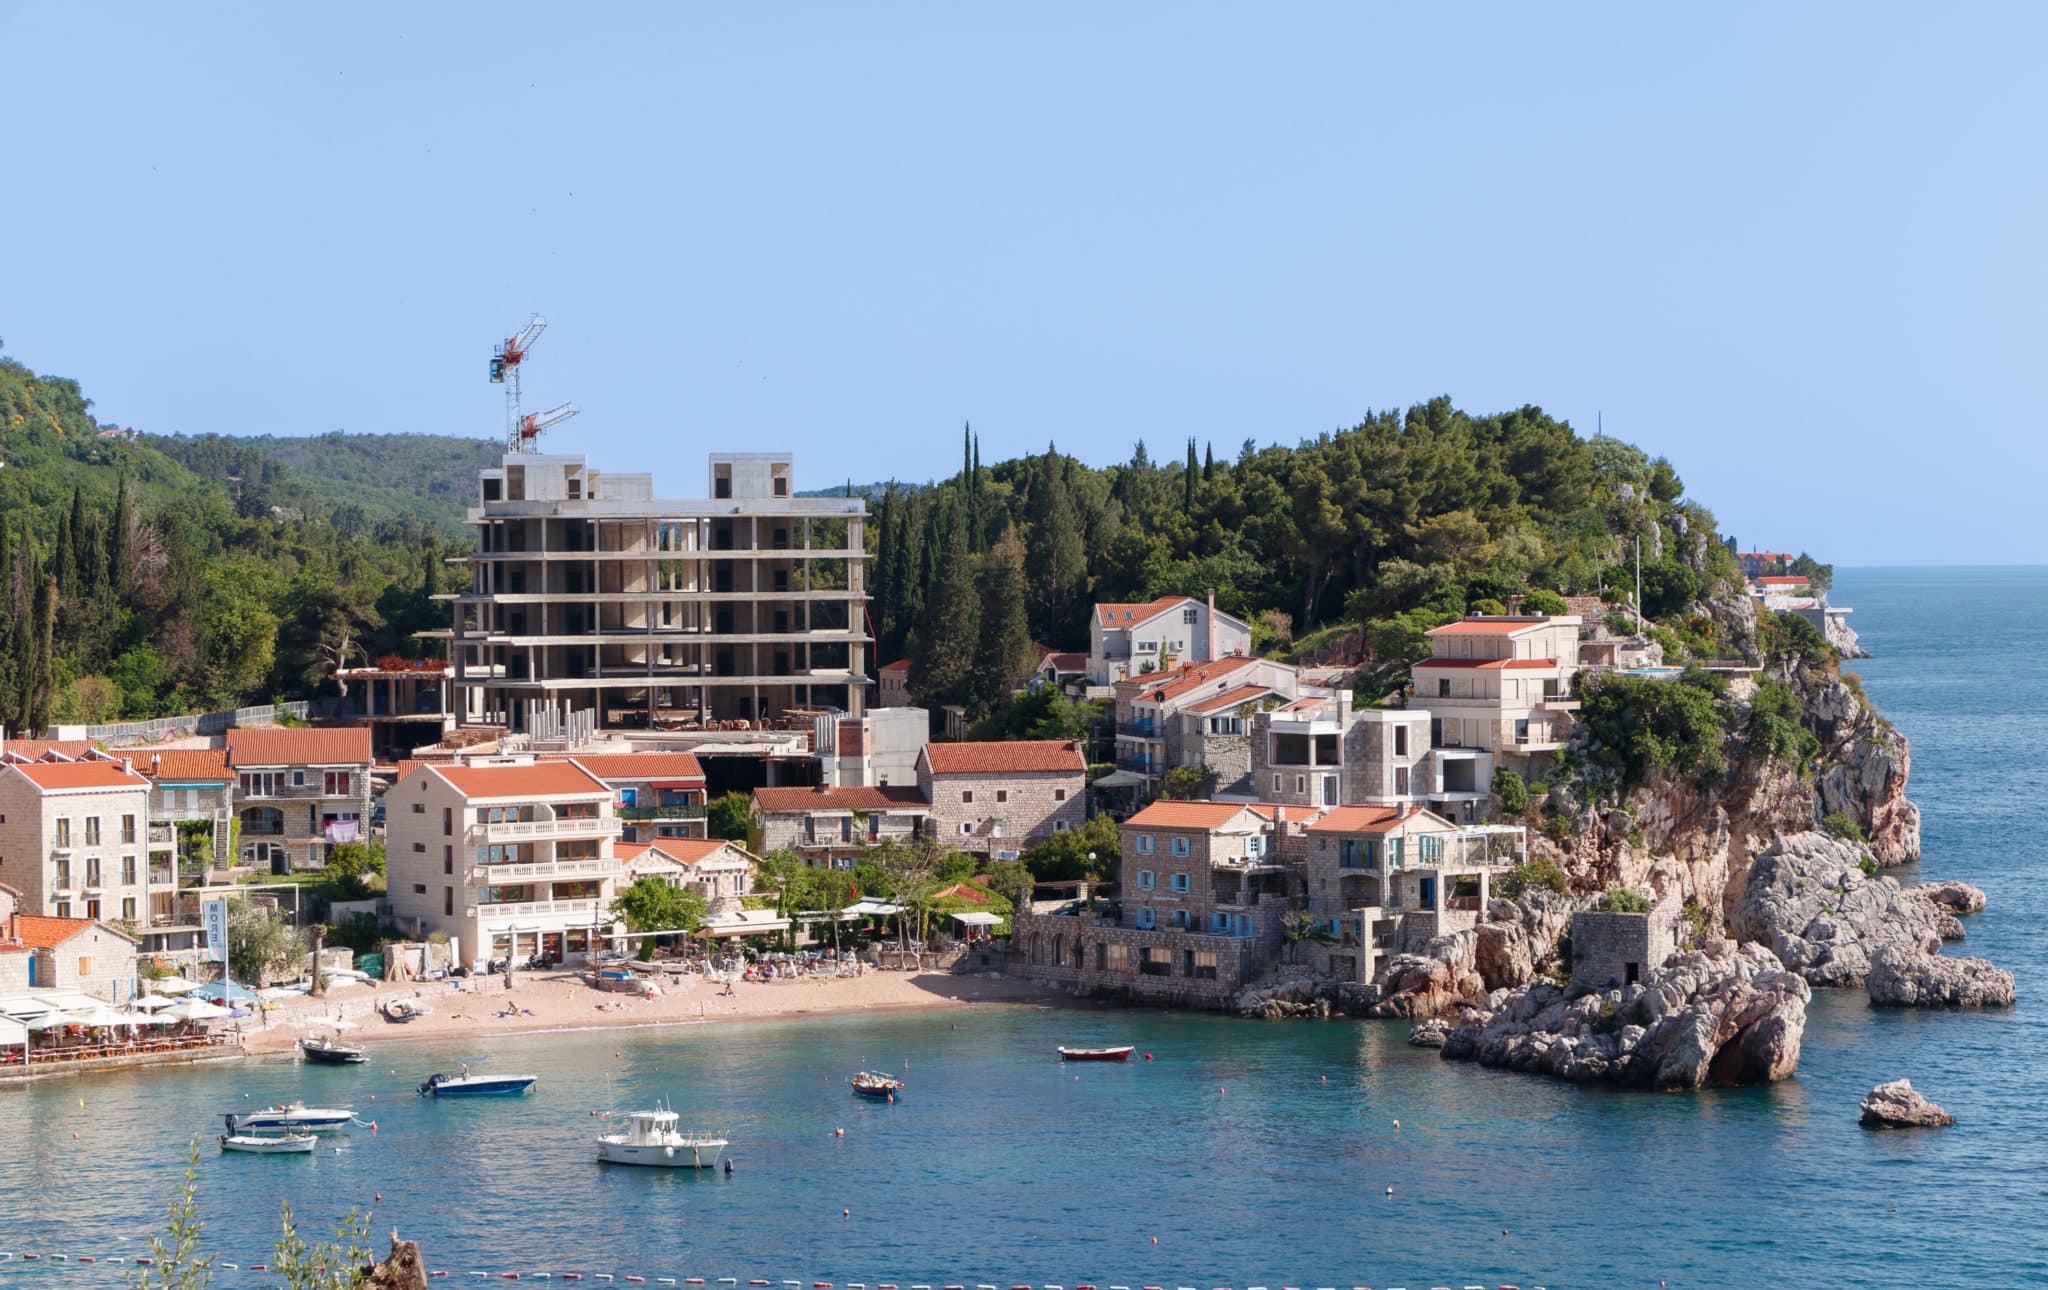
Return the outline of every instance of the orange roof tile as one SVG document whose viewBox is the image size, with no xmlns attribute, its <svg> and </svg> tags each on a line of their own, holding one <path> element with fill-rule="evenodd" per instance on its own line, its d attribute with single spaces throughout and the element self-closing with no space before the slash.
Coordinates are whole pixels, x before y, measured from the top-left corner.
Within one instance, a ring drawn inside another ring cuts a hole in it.
<svg viewBox="0 0 2048 1290">
<path fill-rule="evenodd" d="M 627 754 L 599 755 L 578 755 L 569 759 L 597 777 L 607 780 L 672 779 L 702 779 L 704 773 L 701 765 L 692 754 L 685 752 L 642 752 Z"/>
<path fill-rule="evenodd" d="M 1805 585 L 1811 581 L 1808 577 L 1796 575 L 1765 575 L 1754 579 L 1758 584 L 1783 585 Z"/>
<path fill-rule="evenodd" d="M 911 663 L 906 658 L 882 665 L 880 670 L 890 672 L 899 671 L 908 672 Z"/>
<path fill-rule="evenodd" d="M 305 765 L 366 765 L 372 762 L 371 738 L 368 726 L 325 728 L 233 728 L 226 732 L 225 741 L 229 763 L 236 768 Z"/>
<path fill-rule="evenodd" d="M 737 844 L 726 839 L 712 838 L 661 838 L 650 844 L 653 848 L 686 865 L 698 864 L 723 850 L 730 849 L 744 854 Z"/>
<path fill-rule="evenodd" d="M 1100 602 L 1095 607 L 1097 618 L 1105 627 L 1128 627 L 1138 625 L 1184 602 L 1201 603 L 1188 596 L 1164 596 L 1149 602 Z"/>
<path fill-rule="evenodd" d="M 1406 809 L 1380 806 L 1340 806 L 1330 810 L 1307 827 L 1310 833 L 1382 833 L 1414 812 L 1413 808 Z"/>
<path fill-rule="evenodd" d="M 1085 773 L 1086 765 L 1077 741 L 1035 740 L 928 744 L 924 751 L 933 775 L 971 774 L 976 775 L 1063 772 Z"/>
<path fill-rule="evenodd" d="M 1413 668 L 1512 670 L 1552 669 L 1559 666 L 1558 659 L 1475 659 L 1431 657 L 1414 662 Z"/>
<path fill-rule="evenodd" d="M 1252 808 L 1246 804 L 1203 801 L 1158 800 L 1124 821 L 1126 827 L 1170 829 L 1210 830 L 1221 828 Z"/>
<path fill-rule="evenodd" d="M 1235 706 L 1273 692 L 1270 687 L 1256 684 L 1239 686 L 1212 697 L 1187 705 L 1186 711 L 1204 713 Z"/>
<path fill-rule="evenodd" d="M 233 778 L 224 749 L 167 749 L 134 757 L 135 769 L 144 776 L 155 779 L 228 781 Z"/>
<path fill-rule="evenodd" d="M 63 757 L 77 759 L 92 751 L 95 745 L 89 740 L 52 740 L 18 738 L 0 741 L 0 754 L 13 754 L 29 760 L 37 760 L 53 752 Z"/>
<path fill-rule="evenodd" d="M 12 928 L 20 940 L 15 948 L 48 950 L 57 948 L 70 939 L 94 926 L 96 920 L 24 915 L 12 920 Z"/>
<path fill-rule="evenodd" d="M 1089 655 L 1084 652 L 1048 652 L 1043 656 L 1045 660 L 1050 662 L 1056 671 L 1078 673 L 1086 670 Z"/>
<path fill-rule="evenodd" d="M 11 763 L 12 769 L 21 773 L 39 788 L 47 791 L 73 789 L 148 788 L 148 781 L 126 770 L 117 762 L 95 761 Z"/>
<path fill-rule="evenodd" d="M 908 808 L 925 809 L 929 804 L 916 787 L 839 786 L 841 787 L 762 787 L 754 790 L 754 798 L 762 811 L 770 813 L 803 812 L 822 810 L 899 810 Z"/>
<path fill-rule="evenodd" d="M 544 761 L 531 763 L 482 765 L 468 764 L 429 765 L 425 769 L 444 778 L 468 799 L 492 799 L 601 794 L 609 795 L 609 787 L 570 761 Z"/>
</svg>

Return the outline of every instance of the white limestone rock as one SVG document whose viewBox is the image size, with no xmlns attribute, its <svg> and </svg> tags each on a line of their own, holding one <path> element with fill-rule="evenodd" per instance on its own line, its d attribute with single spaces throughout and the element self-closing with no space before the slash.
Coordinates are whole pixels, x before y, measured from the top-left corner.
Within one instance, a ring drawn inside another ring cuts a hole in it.
<svg viewBox="0 0 2048 1290">
<path fill-rule="evenodd" d="M 1955 1117 L 1914 1090 L 1909 1080 L 1901 1079 L 1876 1085 L 1860 1104 L 1861 1123 L 1864 1127 L 1877 1128 L 1944 1127 L 1957 1123 Z"/>
<path fill-rule="evenodd" d="M 1949 958 L 1895 946 L 1879 952 L 1865 985 L 1872 1004 L 1889 1007 L 1979 1007 L 2012 1005 L 2017 994 L 2013 975 L 1980 958 Z"/>
<path fill-rule="evenodd" d="M 1932 901 L 1906 894 L 1892 878 L 1867 876 L 1860 865 L 1868 853 L 1855 844 L 1815 831 L 1781 837 L 1753 860 L 1741 895 L 1729 912 L 1729 929 L 1737 939 L 1767 946 L 1787 967 L 1816 986 L 1851 987 L 1863 983 L 1879 950 L 1893 946 L 1930 954 L 1939 948 L 1942 938 L 1938 911 Z"/>
<path fill-rule="evenodd" d="M 1921 897 L 1956 914 L 1974 914 L 1982 912 L 1987 906 L 1987 896 L 1980 888 L 1954 879 L 1914 884 L 1903 888 L 1906 893 Z"/>
</svg>

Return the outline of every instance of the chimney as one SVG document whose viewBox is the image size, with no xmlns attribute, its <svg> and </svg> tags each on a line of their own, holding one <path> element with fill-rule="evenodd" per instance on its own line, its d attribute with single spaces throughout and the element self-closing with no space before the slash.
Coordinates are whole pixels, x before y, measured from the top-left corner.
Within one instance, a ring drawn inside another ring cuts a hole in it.
<svg viewBox="0 0 2048 1290">
<path fill-rule="evenodd" d="M 1207 589 L 1207 604 L 1205 661 L 1213 661 L 1217 658 L 1215 588 Z"/>
<path fill-rule="evenodd" d="M 161 760 L 160 753 L 151 753 L 152 776 L 159 774 Z"/>
<path fill-rule="evenodd" d="M 132 775 L 133 771 L 132 759 L 124 756 L 120 761 L 124 773 Z"/>
</svg>

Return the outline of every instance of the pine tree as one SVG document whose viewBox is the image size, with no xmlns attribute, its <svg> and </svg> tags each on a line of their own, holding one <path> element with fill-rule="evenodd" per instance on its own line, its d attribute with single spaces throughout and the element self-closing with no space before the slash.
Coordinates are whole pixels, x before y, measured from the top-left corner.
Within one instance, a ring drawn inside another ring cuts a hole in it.
<svg viewBox="0 0 2048 1290">
<path fill-rule="evenodd" d="M 984 713 L 1004 699 L 1010 686 L 1020 681 L 1034 662 L 1026 602 L 1027 585 L 1023 547 L 1013 530 L 1008 530 L 984 558 L 981 636 L 973 678 L 973 706 Z"/>
</svg>

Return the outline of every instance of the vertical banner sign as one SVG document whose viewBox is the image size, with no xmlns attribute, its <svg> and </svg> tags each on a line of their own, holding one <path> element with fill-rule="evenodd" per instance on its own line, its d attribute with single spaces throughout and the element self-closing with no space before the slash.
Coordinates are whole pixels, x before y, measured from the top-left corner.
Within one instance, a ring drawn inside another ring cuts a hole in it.
<svg viewBox="0 0 2048 1290">
<path fill-rule="evenodd" d="M 214 960 L 225 963 L 228 959 L 227 908 L 228 902 L 224 899 L 210 899 L 202 902 L 202 911 L 207 949 Z"/>
</svg>

